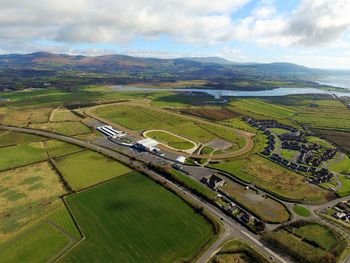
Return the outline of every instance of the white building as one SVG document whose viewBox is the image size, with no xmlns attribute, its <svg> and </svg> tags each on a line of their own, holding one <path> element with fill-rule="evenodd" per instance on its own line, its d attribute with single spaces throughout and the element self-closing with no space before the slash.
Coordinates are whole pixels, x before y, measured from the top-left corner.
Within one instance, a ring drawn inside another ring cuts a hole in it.
<svg viewBox="0 0 350 263">
<path fill-rule="evenodd" d="M 182 156 L 178 156 L 176 160 L 177 164 L 178 163 L 184 164 L 186 160 L 186 157 Z"/>
<path fill-rule="evenodd" d="M 158 148 L 156 147 L 159 143 L 157 141 L 150 138 L 148 138 L 141 140 L 137 141 L 137 143 L 133 146 L 136 148 L 142 150 L 149 151 L 153 151 Z"/>
</svg>

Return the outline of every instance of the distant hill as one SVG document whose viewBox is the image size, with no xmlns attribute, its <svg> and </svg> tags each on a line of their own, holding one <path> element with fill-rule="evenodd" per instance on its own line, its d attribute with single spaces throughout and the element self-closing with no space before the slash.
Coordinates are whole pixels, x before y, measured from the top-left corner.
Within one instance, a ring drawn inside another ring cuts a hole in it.
<svg viewBox="0 0 350 263">
<path fill-rule="evenodd" d="M 16 54 L 0 55 L 0 90 L 16 89 L 29 87 L 45 87 L 49 84 L 59 86 L 63 88 L 79 85 L 106 83 L 117 84 L 150 83 L 155 84 L 165 82 L 200 80 L 205 82 L 207 87 L 230 89 L 258 90 L 263 89 L 275 88 L 277 84 L 284 85 L 316 85 L 308 81 L 302 80 L 305 75 L 315 74 L 319 71 L 291 63 L 272 63 L 268 64 L 258 63 L 237 63 L 218 57 L 206 57 L 163 59 L 156 58 L 136 57 L 117 54 L 113 55 L 91 56 L 56 54 L 42 52 L 27 54 Z"/>
</svg>

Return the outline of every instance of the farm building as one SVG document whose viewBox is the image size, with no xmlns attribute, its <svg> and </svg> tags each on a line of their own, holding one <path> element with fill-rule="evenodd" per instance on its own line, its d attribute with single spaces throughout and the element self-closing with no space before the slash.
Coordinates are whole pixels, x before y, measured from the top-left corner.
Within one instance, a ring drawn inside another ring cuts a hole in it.
<svg viewBox="0 0 350 263">
<path fill-rule="evenodd" d="M 157 147 L 156 147 L 159 143 L 157 141 L 150 138 L 145 138 L 147 139 L 139 140 L 135 145 L 134 143 L 134 148 L 141 150 L 148 151 L 153 151 L 157 150 Z"/>
</svg>

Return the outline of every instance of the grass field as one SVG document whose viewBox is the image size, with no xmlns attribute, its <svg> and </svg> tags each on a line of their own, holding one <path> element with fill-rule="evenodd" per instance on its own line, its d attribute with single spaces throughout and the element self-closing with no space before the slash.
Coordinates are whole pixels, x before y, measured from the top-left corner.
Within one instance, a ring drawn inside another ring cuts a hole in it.
<svg viewBox="0 0 350 263">
<path fill-rule="evenodd" d="M 308 262 L 313 263 L 326 262 L 328 261 L 323 261 L 326 257 L 328 258 L 333 256 L 329 252 L 325 251 L 320 248 L 311 245 L 307 243 L 302 241 L 302 239 L 284 230 L 277 230 L 279 231 L 269 232 L 265 235 L 270 241 L 274 246 L 278 247 L 283 251 L 289 254 L 293 255 L 293 257 L 297 259 L 298 262 Z M 334 262 L 333 260 L 328 262 Z"/>
<path fill-rule="evenodd" d="M 34 135 L 22 133 L 7 131 L 3 132 L 5 133 L 0 134 L 0 147 L 8 146 L 12 145 L 23 144 L 33 142 L 42 141 L 47 139 L 45 138 Z"/>
<path fill-rule="evenodd" d="M 350 195 L 350 178 L 345 176 L 339 176 L 339 178 L 342 183 L 342 187 L 338 190 L 337 191 L 337 195 L 341 196 L 339 197 L 343 197 L 349 195 Z"/>
<path fill-rule="evenodd" d="M 53 114 L 52 113 L 51 121 L 54 122 L 65 122 L 69 121 L 74 122 L 79 122 L 81 119 L 77 116 L 74 114 L 69 110 L 65 108 L 60 108 L 56 110 L 55 110 Z"/>
<path fill-rule="evenodd" d="M 329 169 L 338 173 L 345 175 L 350 175 L 350 160 L 349 156 L 344 154 L 344 157 L 342 161 L 333 163 L 334 164 L 329 165 Z"/>
<path fill-rule="evenodd" d="M 210 262 L 215 263 L 267 263 L 270 261 L 263 256 L 263 255 L 258 252 L 249 244 L 243 241 L 237 240 L 231 240 L 224 244 L 224 245 L 216 255 L 212 259 Z"/>
<path fill-rule="evenodd" d="M 83 150 L 84 149 L 80 147 L 75 145 L 66 143 L 61 141 L 53 140 L 49 140 L 44 143 L 47 150 L 51 157 L 57 157 L 68 154 L 76 152 Z"/>
<path fill-rule="evenodd" d="M 289 160 L 293 160 L 294 158 L 298 153 L 298 151 L 292 150 L 282 149 L 281 152 L 281 156 L 286 159 Z"/>
<path fill-rule="evenodd" d="M 2 241 L 10 237 L 31 222 L 35 221 L 49 211 L 51 211 L 57 207 L 56 201 L 59 196 L 65 193 L 57 175 L 52 169 L 47 162 L 43 162 L 11 170 L 0 173 L 0 214 L 2 218 L 0 222 L 0 240 Z"/>
<path fill-rule="evenodd" d="M 316 243 L 323 249 L 330 251 L 336 246 L 338 242 L 337 238 L 333 235 L 332 231 L 326 227 L 323 226 L 318 224 L 307 224 L 307 225 L 300 227 L 295 230 L 295 234 L 307 240 L 312 241 Z"/>
<path fill-rule="evenodd" d="M 154 139 L 163 144 L 178 150 L 187 150 L 192 149 L 196 145 L 190 141 L 187 140 L 164 131 L 150 131 L 145 134 L 145 135 L 150 138 Z"/>
<path fill-rule="evenodd" d="M 287 106 L 278 105 L 272 104 L 268 101 L 264 99 L 238 98 L 231 100 L 230 105 L 234 111 L 244 114 L 250 115 L 249 113 L 257 114 L 274 118 L 284 118 L 289 117 L 293 115 L 297 112 L 295 108 Z"/>
<path fill-rule="evenodd" d="M 40 223 L 11 240 L 4 245 L 0 247 L 0 257 L 2 262 L 14 263 L 21 262 L 31 262 L 42 263 L 49 262 L 53 257 L 59 253 L 66 247 L 70 244 L 69 238 L 64 235 L 57 229 L 51 225 L 47 223 Z"/>
<path fill-rule="evenodd" d="M 225 179 L 226 185 L 222 189 L 237 201 L 241 205 L 256 215 L 262 220 L 266 222 L 281 223 L 288 221 L 289 217 L 289 213 L 284 206 L 271 198 L 267 198 L 257 194 L 256 192 L 250 189 L 246 189 L 242 186 L 230 180 Z"/>
<path fill-rule="evenodd" d="M 56 123 L 46 123 L 34 124 L 30 125 L 30 128 L 45 130 L 52 132 L 55 132 L 60 134 L 72 136 L 73 135 L 77 135 L 91 133 L 91 131 L 88 127 L 84 125 L 79 122 L 58 122 Z"/>
<path fill-rule="evenodd" d="M 141 174 L 135 173 L 116 179 L 92 189 L 68 197 L 67 201 L 87 238 L 66 255 L 61 262 L 111 262 L 115 261 L 122 262 L 179 262 L 184 259 L 188 260 L 212 237 L 213 231 L 211 225 L 200 215 L 196 213 L 186 204 L 176 196 Z"/>
<path fill-rule="evenodd" d="M 309 217 L 311 214 L 311 212 L 306 208 L 300 205 L 294 205 L 293 207 L 293 211 L 299 215 L 303 217 Z"/>
<path fill-rule="evenodd" d="M 35 143 L 23 144 L 15 146 L 0 148 L 0 171 L 13 168 L 20 166 L 27 165 L 36 162 L 42 161 L 47 159 L 46 153 L 42 142 L 33 142 Z"/>
<path fill-rule="evenodd" d="M 74 222 L 66 207 L 64 205 L 63 207 L 59 209 L 50 215 L 49 220 L 56 225 L 60 227 L 70 235 L 77 239 L 81 239 L 81 235 L 80 235 L 79 231 L 74 223 Z"/>
<path fill-rule="evenodd" d="M 131 169 L 120 163 L 114 160 L 107 158 L 100 154 L 96 153 L 92 151 L 83 151 L 66 156 L 61 158 L 57 158 L 56 160 L 59 170 L 74 189 L 81 189 L 107 180 L 127 173 L 131 171 Z"/>
<path fill-rule="evenodd" d="M 171 113 L 138 106 L 126 105 L 110 106 L 100 107 L 93 110 L 97 115 L 101 117 L 112 121 L 125 127 L 135 131 L 140 131 L 156 129 L 166 130 L 193 140 L 197 142 L 206 143 L 219 137 L 226 140 L 233 142 L 240 146 L 244 144 L 244 140 L 229 128 L 208 123 L 198 123 L 189 119 Z M 134 116 L 131 119 L 130 116 Z"/>
<path fill-rule="evenodd" d="M 334 130 L 328 130 L 322 129 L 324 130 L 317 130 L 318 133 L 326 138 L 330 141 L 338 145 L 344 149 L 344 150 L 349 152 L 350 154 L 350 132 L 346 132 Z"/>
<path fill-rule="evenodd" d="M 303 176 L 290 171 L 259 156 L 253 155 L 244 159 L 236 160 L 227 160 L 222 163 L 211 165 L 213 167 L 227 172 L 247 182 L 256 184 L 256 185 L 272 192 L 282 197 L 294 200 L 299 200 L 307 202 L 320 203 L 325 202 L 331 194 L 330 192 L 314 185 L 312 185 L 306 182 Z"/>
</svg>

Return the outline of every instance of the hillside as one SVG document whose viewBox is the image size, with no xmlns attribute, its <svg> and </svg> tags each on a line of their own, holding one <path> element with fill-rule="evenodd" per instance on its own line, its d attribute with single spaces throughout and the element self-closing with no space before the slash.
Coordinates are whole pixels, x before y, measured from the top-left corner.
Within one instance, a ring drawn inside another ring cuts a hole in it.
<svg viewBox="0 0 350 263">
<path fill-rule="evenodd" d="M 254 90 L 274 88 L 278 85 L 317 85 L 317 84 L 302 80 L 303 76 L 316 72 L 316 70 L 293 64 L 285 63 L 257 64 L 259 63 L 238 64 L 218 57 L 165 59 L 136 57 L 116 54 L 91 57 L 78 55 L 55 54 L 43 52 L 36 53 L 0 55 L 0 81 L 2 90 L 54 86 L 65 88 L 70 88 L 74 85 L 99 84 L 130 84 L 143 83 L 154 84 L 166 82 L 201 80 L 208 84 L 203 86 L 217 87 L 227 89 L 237 89 Z"/>
</svg>

